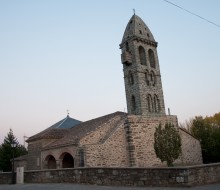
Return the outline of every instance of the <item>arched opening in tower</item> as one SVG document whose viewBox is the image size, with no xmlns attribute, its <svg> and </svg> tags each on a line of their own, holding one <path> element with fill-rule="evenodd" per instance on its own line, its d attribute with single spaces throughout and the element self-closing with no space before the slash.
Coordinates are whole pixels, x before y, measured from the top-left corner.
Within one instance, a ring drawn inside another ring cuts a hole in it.
<svg viewBox="0 0 220 190">
<path fill-rule="evenodd" d="M 148 53 L 150 64 L 151 67 L 154 68 L 156 67 L 155 60 L 155 58 L 154 53 L 152 49 L 150 49 L 149 48 Z"/>
<path fill-rule="evenodd" d="M 146 58 L 145 49 L 141 46 L 139 46 L 139 54 L 140 64 L 143 65 L 147 65 Z"/>
</svg>

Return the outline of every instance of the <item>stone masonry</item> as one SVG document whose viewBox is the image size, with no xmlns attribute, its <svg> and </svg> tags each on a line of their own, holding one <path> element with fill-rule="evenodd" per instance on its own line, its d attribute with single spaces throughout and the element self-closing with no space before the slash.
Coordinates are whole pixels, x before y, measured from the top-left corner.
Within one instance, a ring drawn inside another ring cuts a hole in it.
<svg viewBox="0 0 220 190">
<path fill-rule="evenodd" d="M 172 187 L 183 187 L 200 186 L 205 184 L 220 183 L 220 164 L 219 164 L 197 165 L 197 166 L 162 168 L 99 168 L 87 168 L 65 169 L 30 171 L 24 172 L 24 182 L 33 184 L 40 183 L 69 183 L 86 184 L 120 186 L 130 186 L 147 187 L 151 186 Z M 11 184 L 11 173 L 0 173 L 0 184 Z"/>
<path fill-rule="evenodd" d="M 141 18 L 136 15 L 133 15 L 127 25 L 120 47 L 122 51 L 122 60 L 124 76 L 127 104 L 128 113 L 130 114 L 150 116 L 161 115 L 165 115 L 165 109 L 161 78 L 158 58 L 157 53 L 157 43 L 154 38 L 151 32 Z"/>
</svg>

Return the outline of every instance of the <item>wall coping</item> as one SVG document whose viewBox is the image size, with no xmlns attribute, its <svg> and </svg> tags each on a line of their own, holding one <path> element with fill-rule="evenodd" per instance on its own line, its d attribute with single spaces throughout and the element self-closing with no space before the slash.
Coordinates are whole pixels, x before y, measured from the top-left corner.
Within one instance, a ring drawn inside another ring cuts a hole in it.
<svg viewBox="0 0 220 190">
<path fill-rule="evenodd" d="M 165 167 L 142 167 L 144 168 L 136 167 L 82 167 L 68 168 L 50 169 L 35 170 L 31 170 L 25 171 L 25 173 L 49 171 L 54 171 L 71 170 L 85 170 L 92 169 L 115 170 L 183 170 L 192 169 L 208 167 L 216 166 L 220 166 L 220 163 L 214 163 L 210 164 L 205 164 L 197 165 L 187 166 L 183 166 Z"/>
</svg>

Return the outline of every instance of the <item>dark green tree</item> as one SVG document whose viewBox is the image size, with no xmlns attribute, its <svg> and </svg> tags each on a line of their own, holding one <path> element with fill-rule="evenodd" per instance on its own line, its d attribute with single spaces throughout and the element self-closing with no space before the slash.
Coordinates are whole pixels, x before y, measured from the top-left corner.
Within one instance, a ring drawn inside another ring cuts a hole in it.
<svg viewBox="0 0 220 190">
<path fill-rule="evenodd" d="M 12 167 L 11 160 L 13 156 L 13 152 L 14 152 L 14 156 L 15 158 L 23 155 L 27 154 L 27 152 L 26 148 L 22 145 L 20 145 L 13 133 L 12 129 L 10 129 L 9 133 L 7 135 L 4 139 L 4 141 L 0 146 L 0 170 L 3 170 L 4 172 L 11 171 L 12 169 Z M 15 144 L 15 146 L 14 148 L 10 145 L 13 143 Z"/>
<path fill-rule="evenodd" d="M 162 162 L 166 161 L 168 167 L 173 166 L 173 162 L 177 159 L 178 159 L 181 153 L 181 139 L 179 134 L 174 125 L 166 123 L 164 127 L 162 127 L 160 123 L 158 127 L 156 127 L 156 130 L 154 134 L 154 147 L 156 155 Z"/>
<path fill-rule="evenodd" d="M 193 119 L 192 125 L 190 128 L 190 133 L 199 140 L 201 144 L 203 161 L 205 163 L 211 163 L 220 162 L 220 117 L 220 113 L 218 113 L 213 116 L 204 118 L 200 116 Z"/>
</svg>

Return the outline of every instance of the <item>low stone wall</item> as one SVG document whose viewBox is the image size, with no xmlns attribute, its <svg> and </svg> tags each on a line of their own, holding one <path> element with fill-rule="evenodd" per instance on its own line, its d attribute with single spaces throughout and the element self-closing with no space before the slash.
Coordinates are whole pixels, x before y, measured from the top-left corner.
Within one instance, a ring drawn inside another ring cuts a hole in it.
<svg viewBox="0 0 220 190">
<path fill-rule="evenodd" d="M 197 166 L 184 167 L 162 168 L 86 168 L 64 169 L 49 170 L 33 171 L 26 171 L 24 174 L 24 179 L 25 183 L 66 183 L 89 184 L 119 186 L 160 186 L 167 187 L 165 186 L 176 187 L 185 187 L 194 186 L 213 183 L 220 182 L 220 163 L 216 164 L 213 164 Z M 0 183 L 10 183 L 11 176 L 10 173 L 0 173 Z M 7 180 L 7 176 L 9 179 Z"/>
<path fill-rule="evenodd" d="M 202 185 L 205 184 L 209 184 L 213 183 L 220 182 L 220 163 L 216 163 L 218 164 L 211 164 L 196 166 L 188 167 L 188 184 L 192 186 Z"/>
<path fill-rule="evenodd" d="M 12 173 L 10 172 L 3 172 L 5 173 L 1 172 L 0 173 L 0 184 L 11 184 L 12 182 Z"/>
</svg>

